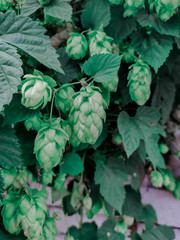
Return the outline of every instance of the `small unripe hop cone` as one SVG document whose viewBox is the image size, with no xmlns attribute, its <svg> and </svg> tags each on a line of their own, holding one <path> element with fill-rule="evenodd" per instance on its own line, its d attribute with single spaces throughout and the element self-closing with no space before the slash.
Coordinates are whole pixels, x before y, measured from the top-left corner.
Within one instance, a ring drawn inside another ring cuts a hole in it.
<svg viewBox="0 0 180 240">
<path fill-rule="evenodd" d="M 163 185 L 163 178 L 161 173 L 157 171 L 152 171 L 151 176 L 150 174 L 151 180 L 151 182 L 153 186 L 157 188 L 161 188 Z"/>
</svg>

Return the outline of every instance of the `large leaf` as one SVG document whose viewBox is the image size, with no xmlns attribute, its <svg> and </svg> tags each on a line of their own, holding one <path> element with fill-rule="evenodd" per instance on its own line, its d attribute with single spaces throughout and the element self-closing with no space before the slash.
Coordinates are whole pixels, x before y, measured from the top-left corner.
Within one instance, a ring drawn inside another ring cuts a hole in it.
<svg viewBox="0 0 180 240">
<path fill-rule="evenodd" d="M 122 185 L 123 181 L 127 181 L 127 175 L 125 166 L 124 161 L 122 158 L 114 157 L 110 157 L 112 158 L 109 158 L 106 164 L 107 165 L 102 164 L 98 164 L 96 168 L 95 175 L 95 182 L 96 184 L 100 184 L 100 192 L 107 202 L 113 207 L 121 213 L 122 211 L 122 206 L 124 202 L 125 198 L 125 190 L 123 186 Z"/>
<path fill-rule="evenodd" d="M 140 144 L 140 140 L 143 140 L 145 143 L 146 152 L 147 152 L 149 156 L 149 160 L 153 163 L 154 166 L 159 166 L 164 167 L 164 160 L 158 149 L 158 141 L 159 140 L 154 137 L 154 135 L 162 134 L 161 135 L 165 136 L 165 133 L 162 127 L 158 122 L 161 116 L 160 114 L 155 108 L 143 106 L 138 108 L 137 112 L 135 117 L 130 117 L 127 113 L 123 111 L 119 114 L 117 123 L 119 132 L 120 133 L 122 137 L 125 150 L 128 157 L 131 156 L 134 151 L 138 148 Z"/>
<path fill-rule="evenodd" d="M 80 69 L 78 63 L 70 58 L 67 54 L 66 52 L 66 48 L 65 47 L 63 48 L 59 48 L 57 51 L 57 52 L 59 56 L 59 61 L 60 61 L 62 66 L 61 67 L 65 74 L 65 75 L 61 73 L 57 73 L 56 78 L 56 80 L 60 83 L 68 83 L 75 79 L 80 71 Z"/>
<path fill-rule="evenodd" d="M 25 1 L 21 8 L 21 14 L 28 16 L 32 14 L 38 10 L 38 9 L 42 7 L 40 3 L 39 4 L 38 0 L 29 0 Z"/>
<path fill-rule="evenodd" d="M 160 67 L 162 66 L 169 54 L 173 46 L 173 41 L 172 37 L 168 36 L 162 35 L 154 31 L 153 30 L 151 34 L 147 34 L 144 30 L 139 30 L 134 33 L 131 37 L 132 39 L 132 43 L 136 51 L 141 55 L 143 60 L 147 63 L 154 68 L 155 72 L 157 72 Z"/>
<path fill-rule="evenodd" d="M 159 226 L 155 228 L 146 232 L 141 235 L 142 240 L 173 240 L 175 239 L 175 235 L 173 229 L 171 227 L 165 226 Z"/>
<path fill-rule="evenodd" d="M 107 82 L 113 80 L 117 75 L 120 65 L 122 57 L 123 56 L 119 56 L 108 54 L 97 54 L 99 55 L 94 55 L 91 57 L 84 63 L 83 68 L 84 71 L 86 75 L 91 76 L 93 77 L 96 82 Z"/>
<path fill-rule="evenodd" d="M 10 46 L 4 42 L 0 41 L 0 90 L 0 112 L 2 109 L 4 104 L 9 104 L 12 99 L 13 93 L 17 93 L 17 86 L 20 85 L 21 81 L 21 77 L 23 73 L 23 71 L 21 67 L 22 63 L 20 59 L 20 57 L 17 53 L 17 51 L 14 47 Z"/>
<path fill-rule="evenodd" d="M 80 229 L 79 229 L 74 226 L 70 227 L 69 230 L 69 234 L 74 237 L 74 240 L 97 240 L 97 227 L 95 223 L 93 222 L 91 223 L 84 223 Z"/>
<path fill-rule="evenodd" d="M 39 110 L 32 110 L 25 107 L 21 104 L 21 95 L 19 94 L 14 94 L 13 98 L 10 104 L 6 106 L 5 107 L 4 125 L 13 124 L 23 121 L 34 116 L 38 114 Z"/>
<path fill-rule="evenodd" d="M 146 230 L 149 230 L 153 228 L 155 222 L 156 224 L 158 220 L 157 221 L 157 216 L 155 211 L 151 205 L 147 205 L 145 206 L 144 206 L 142 210 L 141 215 L 138 219 L 139 221 L 143 221 L 145 222 Z"/>
<path fill-rule="evenodd" d="M 111 18 L 110 9 L 110 3 L 107 1 L 109 0 L 91 0 L 86 3 L 85 8 L 81 16 L 81 22 L 83 27 L 87 29 L 98 29 L 102 24 L 104 28 L 105 27 L 109 24 Z"/>
<path fill-rule="evenodd" d="M 141 195 L 139 191 L 137 191 L 133 190 L 130 186 L 127 186 L 125 187 L 126 191 L 126 198 L 124 204 L 123 203 L 122 214 L 125 215 L 135 217 L 136 217 L 140 216 L 142 209 L 141 199 Z"/>
<path fill-rule="evenodd" d="M 72 12 L 72 8 L 70 4 L 68 4 L 66 0 L 53 0 L 49 5 L 45 6 L 44 7 L 44 11 L 45 15 L 47 15 L 67 21 L 71 21 Z"/>
<path fill-rule="evenodd" d="M 30 18 L 23 15 L 17 16 L 13 10 L 4 14 L 0 12 L 0 36 L 1 40 L 14 46 L 22 50 L 46 66 L 46 67 L 51 68 L 59 72 L 63 72 L 60 66 L 60 62 L 58 60 L 58 56 L 55 49 L 51 46 L 51 42 L 49 38 L 45 33 L 46 30 L 40 26 L 38 22 L 33 22 Z"/>
<path fill-rule="evenodd" d="M 105 32 L 110 36 L 114 38 L 114 41 L 118 43 L 120 42 L 132 33 L 136 28 L 136 22 L 134 18 L 124 18 L 123 16 L 124 10 L 122 5 L 118 5 L 120 6 L 112 6 L 111 9 L 111 20 L 109 25 L 105 28 Z"/>
<path fill-rule="evenodd" d="M 175 85 L 172 80 L 169 76 L 162 76 L 158 81 L 156 85 L 155 91 L 153 95 L 152 102 L 152 106 L 157 108 L 157 109 L 161 111 L 162 117 L 162 123 L 164 124 L 167 120 L 172 109 L 173 104 L 176 90 Z"/>
<path fill-rule="evenodd" d="M 176 15 L 169 20 L 165 22 L 161 21 L 159 17 L 158 17 L 156 13 L 148 13 L 145 9 L 141 9 L 138 13 L 137 18 L 137 20 L 141 26 L 146 27 L 151 26 L 158 32 L 162 34 L 174 36 L 180 36 L 180 19 L 178 15 Z"/>
<path fill-rule="evenodd" d="M 66 153 L 63 159 L 63 163 L 61 165 L 61 171 L 64 173 L 75 176 L 79 174 L 84 171 L 84 167 L 81 157 L 76 153 L 72 152 L 70 153 Z"/>
<path fill-rule="evenodd" d="M 0 165 L 7 166 L 12 166 L 21 167 L 23 166 L 22 151 L 19 144 L 18 140 L 19 139 L 15 136 L 14 131 L 11 127 L 7 126 L 5 127 L 0 127 Z"/>
</svg>

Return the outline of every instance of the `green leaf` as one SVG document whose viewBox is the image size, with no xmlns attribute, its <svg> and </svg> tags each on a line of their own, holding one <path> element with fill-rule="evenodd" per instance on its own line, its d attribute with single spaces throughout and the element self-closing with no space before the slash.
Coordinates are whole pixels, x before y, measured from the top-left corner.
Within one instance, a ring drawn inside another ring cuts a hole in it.
<svg viewBox="0 0 180 240">
<path fill-rule="evenodd" d="M 91 222 L 93 223 L 84 223 L 80 229 L 79 229 L 74 226 L 70 227 L 69 230 L 69 234 L 74 237 L 74 240 L 97 240 L 97 224 L 96 226 L 95 222 Z"/>
<path fill-rule="evenodd" d="M 172 81 L 172 79 L 168 76 L 163 76 L 158 80 L 152 99 L 152 106 L 156 108 L 161 112 L 162 116 L 162 124 L 166 124 L 165 123 L 167 120 L 172 109 L 176 90 L 175 85 Z"/>
<path fill-rule="evenodd" d="M 162 127 L 158 122 L 161 116 L 160 114 L 155 108 L 143 106 L 138 108 L 135 117 L 130 117 L 127 113 L 123 111 L 119 114 L 117 122 L 119 133 L 121 134 L 125 150 L 128 157 L 130 157 L 134 151 L 138 148 L 140 144 L 140 140 L 143 140 L 145 143 L 145 148 L 150 160 L 154 166 L 164 167 L 164 160 L 158 149 L 158 139 L 154 140 L 154 135 L 156 135 L 160 134 L 165 137 L 165 133 Z"/>
<path fill-rule="evenodd" d="M 1 111 L 4 105 L 10 103 L 12 99 L 13 93 L 17 93 L 17 86 L 21 84 L 21 77 L 23 73 L 23 71 L 21 67 L 22 63 L 21 59 L 20 61 L 20 57 L 17 53 L 17 50 L 13 47 L 5 43 L 0 40 L 0 89 L 0 111 Z"/>
<path fill-rule="evenodd" d="M 109 25 L 105 28 L 105 32 L 110 36 L 114 38 L 114 41 L 118 43 L 120 42 L 129 36 L 136 28 L 136 22 L 134 18 L 124 18 L 123 15 L 124 11 L 123 6 L 119 5 L 120 6 L 112 6 L 111 9 L 111 20 Z"/>
<path fill-rule="evenodd" d="M 107 1 L 109 0 L 91 0 L 86 3 L 85 8 L 81 16 L 81 22 L 83 27 L 87 29 L 98 29 L 102 24 L 104 28 L 105 27 L 109 24 L 111 18 L 110 9 L 110 3 Z"/>
<path fill-rule="evenodd" d="M 76 153 L 72 152 L 70 153 L 66 153 L 63 159 L 63 163 L 60 166 L 63 173 L 68 174 L 74 176 L 78 175 L 79 174 L 84 171 L 84 167 L 81 157 Z"/>
<path fill-rule="evenodd" d="M 125 240 L 125 236 L 123 234 L 115 232 L 114 230 L 116 223 L 117 222 L 113 219 L 111 218 L 107 220 L 106 220 L 99 229 L 98 232 L 98 240 Z"/>
<path fill-rule="evenodd" d="M 145 223 L 146 230 L 149 230 L 153 228 L 155 222 L 156 223 L 158 222 L 156 213 L 154 209 L 151 205 L 147 205 L 145 206 L 144 206 L 142 210 L 141 215 L 138 219 L 139 221 L 143 221 L 144 219 Z"/>
<path fill-rule="evenodd" d="M 75 79 L 80 71 L 79 65 L 78 65 L 76 61 L 72 60 L 66 53 L 66 49 L 65 47 L 63 48 L 59 48 L 57 51 L 58 56 L 59 54 L 59 60 L 61 63 L 61 67 L 65 74 L 59 73 L 57 73 L 56 78 L 57 82 L 61 84 L 62 83 L 68 83 Z"/>
<path fill-rule="evenodd" d="M 126 191 L 126 197 L 123 206 L 122 210 L 122 214 L 125 215 L 129 216 L 136 217 L 140 216 L 142 209 L 141 199 L 141 195 L 139 191 L 136 191 L 131 188 L 131 186 L 127 186 L 125 187 Z"/>
<path fill-rule="evenodd" d="M 165 226 L 159 226 L 155 228 L 142 234 L 142 237 L 141 235 L 142 240 L 171 240 L 175 239 L 175 235 L 173 229 L 171 227 Z"/>
<path fill-rule="evenodd" d="M 10 11 L 4 14 L 1 11 L 0 16 L 0 36 L 1 40 L 14 46 L 22 50 L 34 58 L 47 67 L 52 69 L 58 72 L 63 72 L 60 66 L 60 62 L 58 60 L 58 56 L 55 49 L 51 45 L 51 41 L 47 35 L 45 35 L 45 29 L 39 25 L 39 23 L 31 20 L 30 18 L 23 15 L 17 16 L 14 11 Z"/>
<path fill-rule="evenodd" d="M 152 26 L 155 30 L 161 34 L 169 35 L 171 36 L 175 36 L 179 37 L 180 35 L 180 31 L 179 33 L 180 27 L 180 19 L 178 15 L 176 15 L 169 20 L 165 22 L 161 21 L 159 17 L 158 17 L 156 13 L 148 13 L 145 9 L 141 9 L 138 13 L 137 18 L 138 23 L 143 27 L 147 27 Z"/>
<path fill-rule="evenodd" d="M 25 1 L 21 8 L 21 14 L 27 16 L 31 15 L 32 14 L 42 7 L 40 3 L 39 4 L 38 0 L 28 0 L 26 1 Z"/>
<path fill-rule="evenodd" d="M 162 35 L 154 31 L 153 30 L 151 34 L 147 34 L 144 30 L 139 30 L 134 33 L 131 37 L 132 39 L 132 43 L 137 53 L 139 53 L 144 61 L 154 68 L 154 69 L 156 73 L 161 66 L 162 66 L 166 59 L 169 55 L 170 52 L 173 47 L 173 41 L 172 37 L 168 36 Z"/>
<path fill-rule="evenodd" d="M 38 114 L 39 110 L 32 110 L 25 107 L 21 104 L 21 95 L 19 94 L 15 94 L 14 93 L 13 98 L 10 104 L 5 106 L 5 113 L 3 125 L 14 124 L 28 119 Z"/>
<path fill-rule="evenodd" d="M 7 126 L 5 127 L 0 127 L 0 165 L 5 166 L 14 166 L 19 167 L 19 168 L 23 166 L 22 151 L 19 144 L 18 140 L 19 139 L 15 136 L 14 131 L 11 127 Z"/>
<path fill-rule="evenodd" d="M 122 211 L 122 206 L 124 202 L 125 198 L 125 190 L 123 186 L 122 185 L 123 181 L 127 181 L 127 175 L 124 160 L 121 158 L 116 157 L 113 157 L 109 158 L 106 164 L 107 165 L 102 164 L 98 164 L 96 168 L 95 175 L 95 182 L 96 184 L 100 184 L 100 192 L 101 194 L 109 204 L 121 213 Z"/>
<path fill-rule="evenodd" d="M 68 4 L 66 0 L 53 0 L 49 5 L 45 6 L 44 7 L 44 14 L 47 15 L 67 21 L 71 21 L 72 12 L 72 8 L 70 4 Z"/>
<path fill-rule="evenodd" d="M 27 238 L 21 234 L 21 235 L 16 236 L 8 233 L 9 232 L 3 232 L 1 229 L 0 232 L 0 239 L 5 240 L 24 240 Z"/>
<path fill-rule="evenodd" d="M 94 78 L 94 81 L 99 82 L 106 82 L 110 81 L 115 78 L 116 75 L 117 77 L 118 70 L 119 70 L 122 57 L 123 56 L 119 56 L 108 54 L 97 54 L 99 55 L 94 55 L 91 57 L 84 63 L 83 68 L 84 71 L 86 75 L 91 76 Z"/>
</svg>

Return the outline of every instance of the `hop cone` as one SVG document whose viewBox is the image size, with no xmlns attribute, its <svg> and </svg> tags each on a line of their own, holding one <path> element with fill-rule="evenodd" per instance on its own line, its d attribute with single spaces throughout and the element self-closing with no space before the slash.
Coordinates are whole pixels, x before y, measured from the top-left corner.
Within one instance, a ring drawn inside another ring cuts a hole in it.
<svg viewBox="0 0 180 240">
<path fill-rule="evenodd" d="M 124 9 L 125 10 L 123 16 L 126 17 L 134 16 L 135 17 L 138 11 L 145 6 L 144 0 L 125 0 Z"/>
<path fill-rule="evenodd" d="M 134 222 L 135 218 L 134 220 L 134 217 L 124 215 L 124 217 L 123 215 L 124 221 L 126 226 L 132 226 Z"/>
<path fill-rule="evenodd" d="M 102 82 L 103 87 L 107 89 L 111 92 L 116 92 L 118 86 L 119 80 L 118 76 L 117 75 L 114 79 L 108 82 Z"/>
<path fill-rule="evenodd" d="M 127 42 L 127 43 L 122 42 L 120 45 L 120 51 L 123 55 L 123 59 L 126 63 L 130 63 L 134 62 L 135 57 L 134 50 L 134 49 L 131 44 Z"/>
<path fill-rule="evenodd" d="M 157 14 L 161 20 L 165 22 L 171 18 L 172 16 L 178 12 L 178 8 L 180 5 L 180 4 L 179 0 L 157 0 L 153 2 L 155 3 L 154 4 Z"/>
<path fill-rule="evenodd" d="M 41 5 L 44 6 L 45 6 L 51 3 L 52 0 L 38 0 Z"/>
<path fill-rule="evenodd" d="M 121 234 L 126 235 L 128 230 L 128 228 L 123 219 L 122 221 L 118 221 L 115 228 L 116 232 L 123 233 Z"/>
<path fill-rule="evenodd" d="M 55 240 L 56 238 L 57 233 L 58 235 L 58 229 L 57 231 L 56 223 L 54 219 L 49 217 L 50 218 L 46 218 L 44 224 L 43 228 L 43 232 L 44 240 Z"/>
<path fill-rule="evenodd" d="M 103 119 L 105 120 L 106 116 L 103 105 L 103 98 L 101 94 L 96 90 L 89 86 L 85 86 L 87 87 L 82 87 L 80 91 L 74 100 L 73 107 L 70 113 L 70 115 L 69 119 L 73 127 L 73 131 L 78 140 L 83 143 L 87 143 L 94 144 L 101 133 L 103 128 Z"/>
<path fill-rule="evenodd" d="M 58 123 L 54 125 L 47 126 L 39 130 L 38 134 L 35 140 L 34 148 L 34 152 L 39 163 L 41 167 L 43 167 L 45 171 L 49 171 L 54 167 L 59 164 L 60 160 L 62 159 L 64 150 L 65 148 L 66 142 L 68 139 L 68 135 L 63 131 Z"/>
<path fill-rule="evenodd" d="M 119 5 L 123 3 L 123 0 L 109 0 L 109 2 L 113 5 Z"/>
<path fill-rule="evenodd" d="M 66 174 L 60 173 L 57 178 L 56 178 L 54 187 L 56 190 L 60 190 L 64 189 L 64 185 L 66 177 Z"/>
<path fill-rule="evenodd" d="M 130 68 L 131 69 L 128 74 L 128 78 L 129 92 L 132 99 L 134 101 L 139 105 L 144 105 L 147 100 L 149 99 L 150 95 L 150 87 L 152 79 L 152 75 L 150 69 L 148 65 L 144 63 L 143 62 L 142 60 L 138 60 L 135 64 L 131 65 Z"/>
<path fill-rule="evenodd" d="M 69 112 L 72 106 L 73 100 L 72 96 L 73 96 L 75 92 L 73 88 L 67 84 L 63 84 L 58 90 L 56 94 L 55 103 L 55 107 L 56 105 L 57 110 L 61 110 L 64 114 L 65 113 Z"/>
<path fill-rule="evenodd" d="M 45 171 L 43 172 L 42 177 L 42 183 L 46 185 L 51 184 L 53 180 L 53 176 L 55 175 L 53 171 L 51 170 L 47 172 Z"/>
<path fill-rule="evenodd" d="M 67 42 L 66 51 L 66 52 L 68 55 L 70 57 L 75 60 L 78 60 L 84 58 L 88 49 L 88 44 L 86 39 L 84 35 L 77 33 L 70 33 L 70 37 Z"/>
<path fill-rule="evenodd" d="M 25 75 L 26 80 L 22 81 L 22 86 L 21 90 L 22 96 L 21 103 L 26 107 L 32 109 L 36 109 L 41 106 L 43 108 L 47 105 L 48 101 L 51 101 L 52 93 L 52 88 L 56 86 L 56 85 L 55 81 L 51 78 L 47 76 L 45 76 L 40 72 L 36 70 L 34 71 L 34 75 Z"/>
<path fill-rule="evenodd" d="M 164 170 L 162 171 L 163 183 L 166 188 L 170 191 L 174 191 L 176 186 L 176 182 L 175 179 L 170 171 L 166 169 L 167 170 Z"/>
<path fill-rule="evenodd" d="M 159 145 L 160 152 L 163 154 L 166 154 L 169 150 L 168 146 L 166 144 L 162 143 Z"/>
<path fill-rule="evenodd" d="M 40 115 L 36 115 L 26 120 L 24 123 L 25 126 L 28 131 L 30 130 L 34 130 L 39 131 L 39 130 L 41 127 L 42 121 L 40 117 Z"/>
<path fill-rule="evenodd" d="M 3 178 L 5 188 L 6 188 L 13 184 L 13 182 L 17 174 L 16 170 L 14 169 L 16 168 L 10 167 L 12 168 L 8 168 L 6 169 L 4 168 L 0 170 L 0 172 Z"/>
<path fill-rule="evenodd" d="M 163 185 L 163 178 L 161 173 L 157 171 L 153 171 L 150 176 L 151 178 L 151 182 L 154 187 L 161 188 Z"/>
<path fill-rule="evenodd" d="M 90 54 L 91 56 L 95 54 L 100 54 L 105 53 L 103 54 L 107 53 L 111 54 L 112 50 L 112 44 L 111 46 L 112 38 L 107 36 L 105 32 L 101 31 L 98 31 L 94 30 L 96 31 L 92 31 L 88 34 L 89 36 L 89 48 Z"/>
<path fill-rule="evenodd" d="M 3 11 L 7 9 L 10 5 L 10 1 L 8 0 L 0 0 L 0 11 Z"/>
</svg>

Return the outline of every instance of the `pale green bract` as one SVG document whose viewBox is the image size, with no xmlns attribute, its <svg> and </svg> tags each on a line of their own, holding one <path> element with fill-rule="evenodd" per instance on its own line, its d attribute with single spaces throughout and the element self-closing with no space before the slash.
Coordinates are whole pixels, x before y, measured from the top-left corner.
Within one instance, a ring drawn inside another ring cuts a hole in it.
<svg viewBox="0 0 180 240">
<path fill-rule="evenodd" d="M 7 9 L 10 5 L 10 0 L 0 0 L 0 11 L 3 11 Z"/>
<path fill-rule="evenodd" d="M 56 82 L 51 78 L 42 74 L 42 73 L 36 70 L 34 71 L 34 75 L 29 74 L 24 76 L 27 79 L 23 81 L 22 82 L 22 86 L 21 90 L 22 96 L 21 103 L 26 107 L 32 109 L 36 109 L 40 107 L 43 108 L 46 106 L 49 101 L 51 101 L 52 95 L 52 88 L 56 86 Z"/>
<path fill-rule="evenodd" d="M 131 16 L 135 17 L 140 9 L 145 7 L 145 1 L 143 0 L 125 0 L 124 8 L 124 12 L 123 16 L 125 17 L 129 17 Z"/>
<path fill-rule="evenodd" d="M 31 130 L 39 131 L 39 130 L 41 127 L 42 121 L 40 117 L 40 115 L 36 115 L 31 118 L 27 119 L 24 123 L 25 126 L 28 131 Z"/>
<path fill-rule="evenodd" d="M 113 39 L 110 37 L 106 35 L 106 33 L 101 30 L 101 27 L 99 31 L 92 31 L 88 33 L 89 39 L 89 51 L 91 56 L 95 54 L 111 54 L 112 52 L 112 47 L 111 43 Z"/>
<path fill-rule="evenodd" d="M 3 178 L 4 183 L 4 187 L 6 188 L 10 186 L 13 182 L 17 174 L 16 170 L 14 170 L 16 169 L 12 167 L 10 168 L 2 168 L 0 171 L 1 174 Z"/>
<path fill-rule="evenodd" d="M 39 130 L 38 134 L 36 137 L 34 145 L 34 152 L 39 163 L 41 167 L 43 167 L 45 171 L 49 171 L 54 167 L 58 165 L 61 160 L 63 156 L 63 151 L 64 153 L 66 143 L 69 138 L 66 132 L 61 128 L 60 124 L 56 124 L 52 125 L 48 125 L 45 127 Z"/>
<path fill-rule="evenodd" d="M 137 60 L 135 64 L 131 65 L 130 68 L 131 69 L 128 74 L 128 78 L 129 92 L 132 100 L 136 102 L 139 105 L 144 105 L 147 100 L 149 99 L 150 95 L 150 87 L 152 79 L 152 75 L 150 69 L 150 67 L 141 60 Z"/>
<path fill-rule="evenodd" d="M 75 33 L 69 33 L 70 37 L 67 42 L 66 51 L 66 52 L 68 55 L 70 57 L 75 60 L 79 60 L 85 57 L 86 53 L 88 49 L 88 44 L 86 38 L 83 34 Z"/>
<path fill-rule="evenodd" d="M 63 111 L 61 112 L 65 113 L 69 112 L 72 106 L 73 100 L 72 96 L 76 93 L 75 92 L 73 88 L 67 84 L 63 84 L 58 90 L 55 96 L 55 105 L 57 109 L 58 110 Z"/>
<path fill-rule="evenodd" d="M 113 5 L 119 5 L 123 3 L 123 0 L 107 0 Z"/>
<path fill-rule="evenodd" d="M 157 188 L 161 188 L 163 185 L 163 178 L 161 173 L 157 171 L 152 171 L 150 176 L 151 178 L 151 182 L 153 186 Z"/>
<path fill-rule="evenodd" d="M 43 240 L 56 240 L 56 236 L 58 233 L 58 232 L 55 220 L 53 218 L 49 217 L 50 218 L 46 218 L 44 223 L 43 230 L 43 238 L 44 236 Z"/>
<path fill-rule="evenodd" d="M 83 143 L 87 143 L 94 144 L 101 133 L 103 128 L 103 120 L 105 120 L 106 116 L 103 104 L 104 104 L 103 98 L 100 92 L 96 90 L 96 88 L 95 87 L 85 86 L 86 87 L 82 87 L 80 91 L 77 95 L 74 100 L 73 107 L 70 112 L 69 120 L 71 123 L 73 127 L 73 131 L 78 140 Z"/>
<path fill-rule="evenodd" d="M 115 227 L 115 231 L 124 234 L 122 235 L 126 235 L 128 231 L 128 228 L 123 219 L 122 221 L 118 221 Z"/>
<path fill-rule="evenodd" d="M 117 75 L 114 79 L 108 82 L 102 82 L 103 87 L 110 91 L 111 92 L 116 92 L 118 86 L 119 80 L 118 76 Z"/>
</svg>

